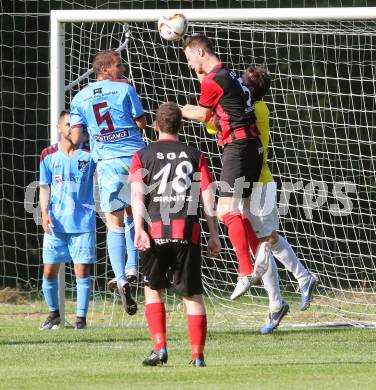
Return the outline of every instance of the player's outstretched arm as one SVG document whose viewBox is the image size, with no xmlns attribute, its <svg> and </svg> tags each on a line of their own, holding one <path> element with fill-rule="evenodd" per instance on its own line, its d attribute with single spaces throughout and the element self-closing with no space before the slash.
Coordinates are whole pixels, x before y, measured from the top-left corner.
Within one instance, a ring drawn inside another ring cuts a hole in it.
<svg viewBox="0 0 376 390">
<path fill-rule="evenodd" d="M 209 187 L 201 192 L 201 200 L 204 210 L 205 218 L 206 218 L 209 231 L 210 235 L 208 242 L 207 248 L 208 256 L 218 257 L 221 249 L 221 245 L 218 234 L 217 219 L 215 213 L 215 199 L 213 191 L 211 186 L 207 186 Z"/>
<path fill-rule="evenodd" d="M 146 211 L 144 204 L 144 183 L 137 181 L 133 181 L 135 182 L 131 182 L 131 200 L 132 210 L 135 228 L 135 234 L 134 243 L 136 248 L 140 250 L 145 250 L 150 248 L 150 238 L 148 234 L 144 228 L 144 221 L 146 216 L 144 215 Z"/>
<path fill-rule="evenodd" d="M 212 115 L 212 109 L 206 108 L 201 106 L 197 106 L 188 104 L 181 108 L 182 114 L 185 119 L 187 119 L 205 123 L 209 121 Z"/>
<path fill-rule="evenodd" d="M 50 235 L 52 234 L 50 228 L 50 226 L 54 227 L 53 223 L 49 215 L 48 210 L 49 203 L 50 199 L 50 187 L 47 185 L 40 185 L 40 189 L 39 200 L 41 211 L 42 221 L 42 225 L 44 232 Z"/>
</svg>

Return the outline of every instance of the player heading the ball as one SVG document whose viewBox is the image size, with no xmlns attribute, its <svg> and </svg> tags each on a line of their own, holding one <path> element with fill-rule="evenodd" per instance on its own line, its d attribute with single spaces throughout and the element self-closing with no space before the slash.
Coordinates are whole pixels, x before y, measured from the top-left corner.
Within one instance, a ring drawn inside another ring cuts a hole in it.
<svg viewBox="0 0 376 390">
<path fill-rule="evenodd" d="M 218 217 L 227 227 L 229 237 L 234 248 L 239 262 L 238 282 L 230 299 L 235 299 L 244 294 L 266 271 L 268 267 L 270 254 L 270 247 L 266 242 L 262 243 L 257 237 L 248 219 L 238 210 L 242 199 L 248 197 L 252 191 L 253 183 L 257 181 L 261 172 L 263 153 L 262 145 L 259 139 L 252 108 L 252 99 L 250 91 L 234 70 L 230 69 L 215 56 L 213 45 L 210 39 L 203 35 L 195 35 L 185 39 L 183 48 L 190 68 L 196 72 L 201 83 L 201 94 L 199 100 L 199 105 L 185 105 L 182 109 L 183 118 L 189 119 L 205 123 L 211 121 L 217 130 L 218 143 L 223 147 L 223 165 L 220 178 L 220 189 L 218 205 Z M 250 254 L 250 248 L 256 261 L 254 267 Z"/>
</svg>

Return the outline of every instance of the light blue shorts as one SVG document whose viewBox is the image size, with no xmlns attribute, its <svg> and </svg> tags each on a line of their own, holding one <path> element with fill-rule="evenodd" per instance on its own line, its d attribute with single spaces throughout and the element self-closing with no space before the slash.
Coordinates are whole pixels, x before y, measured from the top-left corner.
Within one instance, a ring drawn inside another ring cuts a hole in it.
<svg viewBox="0 0 376 390">
<path fill-rule="evenodd" d="M 92 264 L 96 262 L 96 236 L 95 232 L 75 233 L 69 233 L 53 232 L 52 235 L 44 233 L 43 246 L 43 251 L 42 255 L 44 264 L 58 264 L 72 261 L 76 264 Z"/>
<path fill-rule="evenodd" d="M 100 200 L 101 210 L 104 212 L 109 212 L 118 211 L 127 208 L 130 204 L 130 190 L 127 183 L 132 157 L 122 157 L 120 158 L 116 158 L 98 161 L 97 168 L 97 176 Z"/>
</svg>

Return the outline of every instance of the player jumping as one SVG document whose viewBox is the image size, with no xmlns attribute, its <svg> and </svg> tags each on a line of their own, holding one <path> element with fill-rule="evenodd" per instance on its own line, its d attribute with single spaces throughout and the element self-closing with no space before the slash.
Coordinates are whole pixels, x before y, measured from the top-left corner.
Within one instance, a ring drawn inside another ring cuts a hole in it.
<svg viewBox="0 0 376 390">
<path fill-rule="evenodd" d="M 235 299 L 244 294 L 257 280 L 261 278 L 268 266 L 270 254 L 270 248 L 267 242 L 261 242 L 257 237 L 248 219 L 240 213 L 238 206 L 241 199 L 246 198 L 251 194 L 253 183 L 257 181 L 261 172 L 263 149 L 259 139 L 252 110 L 252 103 L 250 91 L 234 71 L 227 68 L 214 53 L 212 42 L 206 36 L 196 35 L 185 39 L 184 50 L 190 68 L 196 72 L 201 82 L 201 93 L 198 106 L 186 105 L 182 108 L 182 113 L 185 118 L 205 123 L 211 120 L 218 130 L 217 136 L 219 145 L 223 147 L 223 165 L 220 180 L 221 187 L 218 204 L 218 217 L 227 227 L 229 237 L 234 248 L 239 262 L 239 279 L 230 299 Z M 255 267 L 251 261 L 250 248 L 255 260 Z"/>
<path fill-rule="evenodd" d="M 269 109 L 262 99 L 269 90 L 271 82 L 270 76 L 265 68 L 261 66 L 249 67 L 243 75 L 244 83 L 250 88 L 254 101 L 254 109 L 257 127 L 260 133 L 259 136 L 264 148 L 264 156 L 261 174 L 258 181 L 253 188 L 253 197 L 245 199 L 243 212 L 250 219 L 251 223 L 255 230 L 258 237 L 263 241 L 268 241 L 271 247 L 272 253 L 276 259 L 280 261 L 288 271 L 292 272 L 299 284 L 301 295 L 301 304 L 300 309 L 303 311 L 308 308 L 313 298 L 313 293 L 317 285 L 317 280 L 303 265 L 299 260 L 292 248 L 285 238 L 277 233 L 279 222 L 276 200 L 276 186 L 269 168 L 267 160 L 270 128 L 269 125 Z M 271 312 L 271 316 L 276 315 Z"/>
<path fill-rule="evenodd" d="M 146 125 L 144 111 L 134 88 L 128 81 L 122 78 L 124 68 L 120 55 L 113 51 L 103 51 L 96 54 L 93 65 L 97 81 L 90 84 L 76 95 L 71 104 L 71 122 L 72 128 L 82 130 L 83 127 L 87 127 L 90 138 L 93 157 L 97 162 L 98 178 L 101 208 L 105 214 L 107 229 L 107 246 L 111 264 L 116 278 L 118 289 L 122 297 L 124 307 L 128 314 L 133 315 L 137 310 L 137 305 L 131 294 L 129 283 L 129 279 L 134 277 L 137 272 L 138 264 L 138 254 L 133 242 L 134 237 L 133 222 L 130 206 L 129 193 L 126 184 L 131 158 L 137 150 L 144 146 L 140 132 Z M 76 131 L 75 137 L 80 137 L 80 131 Z M 127 250 L 127 261 L 125 270 L 125 258 Z"/>
</svg>

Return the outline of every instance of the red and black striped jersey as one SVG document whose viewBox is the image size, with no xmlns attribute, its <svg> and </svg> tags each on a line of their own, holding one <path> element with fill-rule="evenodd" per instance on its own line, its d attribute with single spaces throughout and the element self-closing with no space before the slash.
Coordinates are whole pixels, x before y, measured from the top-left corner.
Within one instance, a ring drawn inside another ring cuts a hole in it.
<svg viewBox="0 0 376 390">
<path fill-rule="evenodd" d="M 203 153 L 192 147 L 181 142 L 170 140 L 161 140 L 150 144 L 136 153 L 132 160 L 130 171 L 129 182 L 142 181 L 145 185 L 145 207 L 151 222 L 150 226 L 144 225 L 152 238 L 186 240 L 198 245 L 200 241 L 199 206 L 200 191 L 204 190 L 211 184 L 213 180 Z"/>
<path fill-rule="evenodd" d="M 201 93 L 199 101 L 200 106 L 212 109 L 213 113 L 212 122 L 218 130 L 217 136 L 220 145 L 224 145 L 234 139 L 257 138 L 257 131 L 255 127 L 255 118 L 252 109 L 252 100 L 250 91 L 244 84 L 242 80 L 234 70 L 229 70 L 223 63 L 219 63 L 213 70 L 204 77 L 201 84 Z"/>
</svg>

